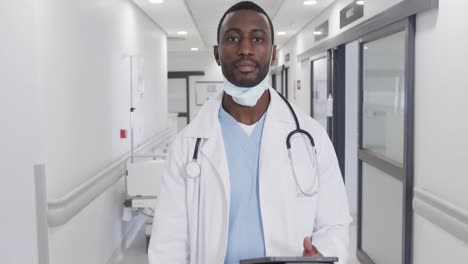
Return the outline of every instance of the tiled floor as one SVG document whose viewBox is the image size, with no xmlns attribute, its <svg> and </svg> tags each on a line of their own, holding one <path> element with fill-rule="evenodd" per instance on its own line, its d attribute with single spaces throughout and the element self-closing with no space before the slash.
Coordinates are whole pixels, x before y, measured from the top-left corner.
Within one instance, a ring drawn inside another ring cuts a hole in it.
<svg viewBox="0 0 468 264">
<path fill-rule="evenodd" d="M 145 246 L 146 248 L 146 239 L 143 232 L 140 232 L 139 236 L 135 240 L 131 247 L 123 251 L 123 255 L 116 262 L 111 264 L 148 264 L 147 256 Z M 354 256 L 356 251 L 356 226 L 354 223 L 350 228 L 350 253 Z M 353 257 L 349 264 L 360 264 L 360 262 L 354 257 Z"/>
</svg>

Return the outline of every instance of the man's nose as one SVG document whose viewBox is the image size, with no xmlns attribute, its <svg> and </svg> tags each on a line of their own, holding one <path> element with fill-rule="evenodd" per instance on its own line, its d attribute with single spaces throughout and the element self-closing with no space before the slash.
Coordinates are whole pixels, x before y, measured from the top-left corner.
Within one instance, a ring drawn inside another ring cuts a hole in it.
<svg viewBox="0 0 468 264">
<path fill-rule="evenodd" d="M 242 38 L 242 39 L 239 44 L 239 48 L 238 53 L 239 55 L 244 56 L 253 55 L 253 46 L 249 38 Z"/>
</svg>

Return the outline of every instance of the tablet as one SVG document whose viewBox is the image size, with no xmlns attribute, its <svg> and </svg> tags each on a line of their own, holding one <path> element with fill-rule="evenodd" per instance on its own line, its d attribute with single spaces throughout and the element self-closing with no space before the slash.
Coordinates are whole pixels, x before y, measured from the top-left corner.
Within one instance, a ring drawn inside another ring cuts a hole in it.
<svg viewBox="0 0 468 264">
<path fill-rule="evenodd" d="M 332 264 L 338 261 L 338 257 L 265 257 L 263 258 L 248 259 L 242 260 L 241 259 L 240 264 L 287 264 L 291 263 L 314 264 Z"/>
</svg>

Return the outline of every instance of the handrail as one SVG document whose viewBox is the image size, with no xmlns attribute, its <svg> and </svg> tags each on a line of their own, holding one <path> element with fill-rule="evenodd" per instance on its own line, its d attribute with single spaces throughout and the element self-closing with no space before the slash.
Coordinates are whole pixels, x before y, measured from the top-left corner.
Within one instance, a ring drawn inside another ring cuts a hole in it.
<svg viewBox="0 0 468 264">
<path fill-rule="evenodd" d="M 468 211 L 455 205 L 452 203 L 441 198 L 422 188 L 414 188 L 414 194 L 413 205 L 414 211 L 431 222 L 462 241 L 468 244 Z"/>
<path fill-rule="evenodd" d="M 119 180 L 125 173 L 126 160 L 130 157 L 130 153 L 127 153 L 117 161 L 113 163 L 95 176 L 89 179 L 75 188 L 67 194 L 57 199 L 47 202 L 48 208 L 47 216 L 49 226 L 52 227 L 60 226 L 66 223 L 87 206 L 95 199 Z M 165 129 L 144 143 L 136 149 L 137 152 L 151 146 L 163 144 L 172 136 L 172 131 L 169 129 Z"/>
</svg>

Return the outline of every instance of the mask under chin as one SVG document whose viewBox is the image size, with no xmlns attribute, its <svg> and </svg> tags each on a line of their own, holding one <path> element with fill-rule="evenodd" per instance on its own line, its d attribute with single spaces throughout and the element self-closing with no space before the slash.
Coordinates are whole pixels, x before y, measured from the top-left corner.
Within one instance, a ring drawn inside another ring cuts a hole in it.
<svg viewBox="0 0 468 264">
<path fill-rule="evenodd" d="M 255 105 L 263 93 L 269 86 L 269 75 L 267 75 L 261 82 L 256 85 L 251 87 L 241 86 L 232 83 L 225 78 L 224 89 L 227 94 L 231 95 L 234 101 L 240 105 L 247 106 L 251 107 Z"/>
<path fill-rule="evenodd" d="M 236 86 L 241 87 L 249 88 L 254 87 L 258 85 L 264 80 L 266 76 L 264 76 L 261 78 L 251 79 L 247 78 L 241 79 L 229 78 L 225 78 L 227 79 L 233 84 Z"/>
</svg>

